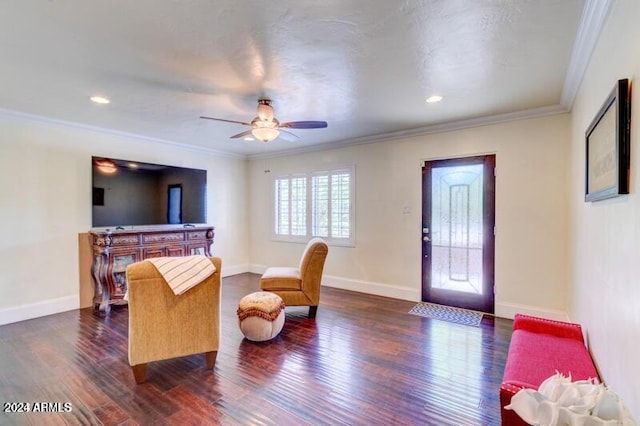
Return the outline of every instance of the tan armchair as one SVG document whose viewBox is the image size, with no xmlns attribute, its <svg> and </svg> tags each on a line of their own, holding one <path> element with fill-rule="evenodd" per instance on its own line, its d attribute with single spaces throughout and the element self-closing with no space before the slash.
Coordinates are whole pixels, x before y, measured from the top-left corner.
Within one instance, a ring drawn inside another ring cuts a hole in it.
<svg viewBox="0 0 640 426">
<path fill-rule="evenodd" d="M 147 363 L 157 361 L 200 353 L 205 353 L 206 369 L 213 369 L 219 344 L 220 334 L 220 306 L 221 258 L 209 258 L 216 268 L 216 272 L 197 285 L 181 295 L 175 295 L 162 276 L 150 262 L 139 262 L 129 265 L 126 272 L 128 285 L 129 315 L 129 360 L 136 382 L 141 383 L 145 380 Z"/>
<path fill-rule="evenodd" d="M 276 293 L 282 298 L 286 306 L 309 306 L 309 318 L 315 318 L 320 298 L 320 288 L 324 264 L 328 251 L 328 245 L 320 238 L 313 238 L 308 243 L 302 255 L 299 267 L 269 267 L 262 276 L 260 282 L 260 290 Z"/>
</svg>

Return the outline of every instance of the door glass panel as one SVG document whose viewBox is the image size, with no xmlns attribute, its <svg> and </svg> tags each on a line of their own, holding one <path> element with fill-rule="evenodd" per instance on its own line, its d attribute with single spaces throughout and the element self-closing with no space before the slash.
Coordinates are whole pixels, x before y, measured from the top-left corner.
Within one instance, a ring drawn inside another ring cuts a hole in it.
<svg viewBox="0 0 640 426">
<path fill-rule="evenodd" d="M 436 288 L 482 295 L 483 289 L 483 164 L 446 167 L 437 167 L 432 169 L 431 237 L 431 287 Z"/>
</svg>

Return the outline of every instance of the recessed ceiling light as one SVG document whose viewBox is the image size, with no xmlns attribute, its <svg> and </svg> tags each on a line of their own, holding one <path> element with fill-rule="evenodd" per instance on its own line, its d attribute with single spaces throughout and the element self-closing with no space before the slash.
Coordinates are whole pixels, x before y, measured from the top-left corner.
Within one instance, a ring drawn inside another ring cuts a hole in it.
<svg viewBox="0 0 640 426">
<path fill-rule="evenodd" d="M 110 100 L 104 97 L 100 96 L 91 96 L 90 99 L 92 102 L 100 104 L 106 104 L 110 103 Z"/>
<path fill-rule="evenodd" d="M 139 167 L 140 166 L 136 163 L 130 162 L 129 161 L 128 166 L 131 169 L 138 169 Z"/>
<path fill-rule="evenodd" d="M 243 140 L 248 141 L 252 141 L 256 140 L 252 137 L 248 136 L 243 138 L 245 139 Z"/>
<path fill-rule="evenodd" d="M 429 97 L 426 100 L 427 103 L 433 103 L 440 102 L 443 98 L 442 96 L 438 95 L 433 95 Z"/>
</svg>

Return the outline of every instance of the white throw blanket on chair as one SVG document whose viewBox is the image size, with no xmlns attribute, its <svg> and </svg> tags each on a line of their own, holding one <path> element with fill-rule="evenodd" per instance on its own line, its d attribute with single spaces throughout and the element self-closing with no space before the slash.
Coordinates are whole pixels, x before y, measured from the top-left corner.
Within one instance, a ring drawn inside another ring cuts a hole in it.
<svg viewBox="0 0 640 426">
<path fill-rule="evenodd" d="M 154 265 L 169 285 L 174 293 L 178 295 L 182 294 L 202 281 L 214 273 L 216 269 L 212 262 L 206 256 L 198 255 L 193 256 L 179 257 L 162 257 L 145 259 Z"/>
</svg>

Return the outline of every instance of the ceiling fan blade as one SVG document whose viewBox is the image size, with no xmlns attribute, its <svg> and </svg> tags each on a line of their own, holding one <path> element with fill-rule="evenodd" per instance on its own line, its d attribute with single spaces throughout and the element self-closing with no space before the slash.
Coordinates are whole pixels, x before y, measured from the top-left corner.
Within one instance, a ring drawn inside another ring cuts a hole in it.
<svg viewBox="0 0 640 426">
<path fill-rule="evenodd" d="M 283 139 L 289 141 L 295 141 L 299 139 L 299 137 L 293 133 L 290 132 L 281 128 L 279 128 L 280 136 Z"/>
<path fill-rule="evenodd" d="M 203 119 L 207 119 L 210 120 L 226 122 L 239 124 L 251 126 L 251 123 L 243 122 L 239 121 L 216 118 L 202 116 L 199 118 Z"/>
<path fill-rule="evenodd" d="M 237 134 L 229 137 L 233 139 L 236 138 L 241 138 L 246 136 L 250 136 L 252 134 L 252 130 L 248 130 L 243 132 Z"/>
<path fill-rule="evenodd" d="M 280 127 L 299 129 L 307 129 L 324 128 L 328 127 L 327 121 L 295 121 L 293 122 L 289 122 L 280 124 L 279 128 Z"/>
</svg>

